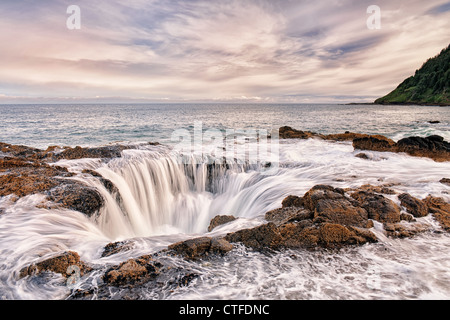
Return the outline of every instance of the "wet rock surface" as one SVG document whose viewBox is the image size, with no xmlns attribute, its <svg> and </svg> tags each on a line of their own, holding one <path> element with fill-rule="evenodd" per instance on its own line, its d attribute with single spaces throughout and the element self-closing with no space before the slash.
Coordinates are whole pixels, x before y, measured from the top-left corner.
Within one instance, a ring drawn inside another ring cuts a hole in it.
<svg viewBox="0 0 450 320">
<path fill-rule="evenodd" d="M 411 156 L 431 158 L 436 161 L 450 161 L 450 143 L 444 141 L 443 137 L 437 136 L 423 137 L 410 137 L 399 140 L 397 143 L 387 138 L 380 136 L 376 137 L 372 136 L 367 138 L 358 138 L 352 141 L 354 148 L 360 150 L 366 150 L 386 152 L 406 153 Z"/>
<path fill-rule="evenodd" d="M 98 158 L 107 161 L 121 156 L 123 150 L 138 148 L 134 145 L 114 145 L 94 148 L 70 147 L 62 147 L 52 146 L 44 150 L 23 146 L 0 143 L 0 197 L 14 194 L 19 197 L 40 193 L 46 195 L 48 200 L 60 207 L 78 211 L 90 216 L 97 214 L 104 204 L 104 200 L 98 191 L 80 181 L 72 179 L 75 175 L 64 167 L 53 164 L 60 160 L 71 160 L 87 158 Z M 82 174 L 89 174 L 98 179 L 113 195 L 117 190 L 113 183 L 92 170 L 83 170 Z M 160 145 L 157 143 L 147 143 L 151 145 Z M 53 208 L 49 205 L 48 209 Z"/>
<path fill-rule="evenodd" d="M 376 186 L 366 185 L 356 188 L 342 189 L 327 185 L 317 185 L 301 195 L 292 195 L 285 198 L 277 209 L 265 213 L 266 222 L 258 226 L 229 233 L 220 237 L 201 237 L 178 242 L 157 253 L 139 256 L 105 268 L 87 264 L 81 260 L 78 253 L 69 251 L 49 259 L 34 263 L 20 271 L 20 277 L 38 276 L 46 272 L 60 273 L 64 278 L 70 277 L 69 266 L 77 266 L 82 277 L 94 271 L 102 274 L 101 281 L 96 288 L 77 289 L 71 293 L 71 299 L 83 299 L 107 297 L 114 288 L 118 290 L 127 289 L 127 298 L 138 298 L 138 292 L 132 289 L 142 286 L 167 286 L 175 288 L 191 285 L 201 276 L 199 272 L 172 262 L 173 257 L 191 263 L 212 259 L 221 259 L 235 248 L 238 243 L 252 249 L 266 253 L 274 250 L 297 249 L 319 250 L 324 249 L 339 249 L 348 246 L 357 246 L 379 241 L 373 229 L 375 222 L 381 225 L 386 236 L 400 238 L 411 237 L 431 229 L 419 220 L 431 214 L 444 231 L 450 232 L 450 204 L 441 198 L 430 196 L 424 199 L 418 199 L 406 193 L 397 194 L 389 185 Z M 0 144 L 2 155 L 0 159 L 0 196 L 15 194 L 19 197 L 41 192 L 51 201 L 65 208 L 80 211 L 89 216 L 95 215 L 104 204 L 104 200 L 96 190 L 72 178 L 74 174 L 50 163 L 56 159 L 78 159 L 82 157 L 118 157 L 123 148 L 67 148 L 62 151 L 54 146 L 45 151 L 26 147 Z M 381 137 L 347 133 L 340 135 L 327 136 L 284 128 L 283 137 L 309 138 L 314 137 L 338 141 L 356 141 L 359 146 L 386 151 L 399 150 L 399 145 L 416 146 L 437 152 L 447 152 L 443 139 L 434 137 L 424 142 L 416 139 L 397 143 Z M 134 248 L 131 242 L 120 241 L 107 244 L 100 254 L 103 259 Z M 210 222 L 209 231 L 236 218 L 232 216 L 217 216 Z M 81 173 L 97 178 L 110 191 L 116 187 L 93 170 L 86 170 Z"/>
<path fill-rule="evenodd" d="M 414 197 L 406 193 L 401 194 L 397 197 L 400 199 L 401 203 L 402 206 L 405 207 L 406 211 L 415 217 L 419 218 L 420 217 L 424 217 L 428 215 L 429 211 L 429 209 L 425 202 Z"/>
<path fill-rule="evenodd" d="M 286 126 L 279 129 L 279 137 L 282 139 L 304 139 L 315 138 L 333 141 L 352 141 L 355 150 L 366 150 L 382 152 L 387 152 L 406 153 L 411 156 L 431 158 L 436 161 L 450 161 L 450 143 L 445 141 L 443 137 L 437 135 L 433 135 L 426 137 L 419 137 L 415 136 L 402 139 L 397 142 L 382 135 L 370 135 L 357 133 L 347 132 L 339 134 L 332 134 L 326 135 L 314 132 L 297 130 L 291 127 Z M 368 155 L 363 153 L 358 153 L 357 156 L 363 159 L 369 159 Z"/>
<path fill-rule="evenodd" d="M 215 228 L 219 226 L 233 221 L 237 218 L 231 215 L 219 215 L 215 217 L 210 221 L 210 225 L 208 227 L 208 231 L 210 232 Z"/>
<path fill-rule="evenodd" d="M 192 259 L 193 260 L 202 258 L 214 254 L 224 254 L 232 250 L 233 246 L 229 242 L 223 238 L 198 237 L 198 238 L 191 239 L 173 244 L 168 247 L 168 250 L 171 251 L 188 259 Z"/>
<path fill-rule="evenodd" d="M 95 189 L 91 187 L 83 185 L 82 183 L 64 183 L 48 191 L 48 199 L 53 202 L 59 204 L 65 208 L 81 212 L 89 216 L 99 213 L 100 210 L 104 204 L 104 200 L 100 193 Z"/>
<path fill-rule="evenodd" d="M 122 299 L 140 299 L 139 291 L 165 287 L 173 290 L 185 286 L 193 285 L 202 275 L 197 266 L 211 259 L 221 259 L 232 251 L 237 243 L 265 254 L 284 249 L 337 250 L 349 246 L 358 246 L 379 241 L 372 229 L 375 221 L 383 226 L 383 232 L 387 237 L 400 238 L 413 237 L 419 233 L 432 231 L 429 224 L 420 221 L 424 214 L 432 214 L 444 231 L 450 232 L 450 205 L 441 198 L 430 196 L 422 200 L 405 193 L 398 194 L 387 186 L 376 186 L 368 185 L 345 190 L 326 185 L 317 185 L 301 196 L 294 195 L 285 198 L 281 207 L 266 213 L 265 218 L 267 222 L 255 227 L 235 231 L 220 237 L 199 237 L 171 244 L 165 249 L 158 252 L 129 259 L 118 264 L 111 265 L 105 269 L 95 266 L 90 266 L 81 260 L 76 252 L 67 252 L 59 256 L 36 263 L 22 269 L 20 273 L 20 277 L 37 276 L 44 271 L 58 273 L 68 278 L 67 268 L 71 265 L 80 267 L 82 277 L 94 271 L 101 272 L 101 281 L 96 286 L 73 289 L 68 299 L 95 299 L 108 298 L 115 292 Z M 132 241 L 120 241 L 107 244 L 101 254 L 102 258 L 133 249 Z M 400 206 L 384 195 L 398 198 Z M 182 261 L 187 261 L 184 267 Z M 218 220 L 217 216 L 211 221 Z"/>
<path fill-rule="evenodd" d="M 101 255 L 101 257 L 107 257 L 118 253 L 127 251 L 133 248 L 133 243 L 130 241 L 125 241 L 127 240 L 123 241 L 119 241 L 110 243 L 105 246 Z"/>
<path fill-rule="evenodd" d="M 105 273 L 103 277 L 104 282 L 108 285 L 117 286 L 131 286 L 143 283 L 155 278 L 158 276 L 163 265 L 157 261 L 153 261 L 152 255 L 142 256 L 136 259 L 130 259 L 116 266 L 109 268 Z"/>
<path fill-rule="evenodd" d="M 360 245 L 379 241 L 371 229 L 374 225 L 374 221 L 381 223 L 387 236 L 400 238 L 411 237 L 422 232 L 430 231 L 430 226 L 414 219 L 424 217 L 431 213 L 440 224 L 444 230 L 450 230 L 450 205 L 441 198 L 429 197 L 423 200 L 417 199 L 406 193 L 398 195 L 390 187 L 365 185 L 359 188 L 345 190 L 324 185 L 319 185 L 312 188 L 301 197 L 297 196 L 289 196 L 283 201 L 284 207 L 267 212 L 265 216 L 268 223 L 254 228 L 242 230 L 227 234 L 225 239 L 231 243 L 238 242 L 257 250 L 292 248 L 328 248 L 337 249 L 350 245 Z M 396 196 L 401 205 L 399 205 L 385 195 Z"/>
<path fill-rule="evenodd" d="M 73 272 L 68 268 L 71 267 L 76 266 L 81 276 L 93 270 L 92 268 L 85 263 L 86 262 L 81 261 L 79 254 L 77 252 L 69 251 L 62 254 L 49 259 L 44 260 L 36 263 L 24 268 L 20 272 L 19 277 L 21 278 L 33 275 L 37 275 L 43 272 L 52 272 L 60 274 L 66 278 L 70 276 Z"/>
</svg>

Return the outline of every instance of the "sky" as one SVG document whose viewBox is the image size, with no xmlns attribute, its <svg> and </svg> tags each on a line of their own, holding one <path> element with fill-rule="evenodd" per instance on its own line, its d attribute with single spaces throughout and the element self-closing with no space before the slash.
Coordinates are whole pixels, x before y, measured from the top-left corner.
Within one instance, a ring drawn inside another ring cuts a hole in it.
<svg viewBox="0 0 450 320">
<path fill-rule="evenodd" d="M 358 0 L 318 0 L 314 1 L 292 0 L 131 0 L 127 1 L 111 0 L 97 1 L 75 0 L 0 0 L 0 103 L 164 102 L 328 103 L 371 102 L 391 91 L 406 78 L 414 74 L 428 58 L 435 56 L 450 43 L 450 2 L 446 0 Z M 71 4 L 80 7 L 80 29 L 69 29 L 66 23 L 74 17 L 66 11 Z M 367 22 L 373 15 L 366 10 L 373 4 L 380 8 L 380 29 L 369 28 Z"/>
</svg>

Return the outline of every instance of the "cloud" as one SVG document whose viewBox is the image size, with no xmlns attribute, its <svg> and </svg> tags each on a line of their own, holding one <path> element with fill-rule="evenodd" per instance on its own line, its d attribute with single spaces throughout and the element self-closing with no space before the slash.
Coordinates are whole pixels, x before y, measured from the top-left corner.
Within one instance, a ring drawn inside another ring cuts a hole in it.
<svg viewBox="0 0 450 320">
<path fill-rule="evenodd" d="M 450 11 L 450 2 L 446 2 L 448 3 L 441 4 L 434 7 L 427 11 L 427 14 L 436 15 L 437 15 Z"/>
<path fill-rule="evenodd" d="M 382 30 L 369 30 L 365 24 L 368 17 L 366 10 L 372 1 L 353 1 L 345 0 L 325 1 L 251 0 L 247 1 L 229 0 L 208 1 L 198 0 L 176 0 L 160 1 L 138 0 L 125 2 L 116 0 L 99 2 L 80 0 L 82 30 L 68 30 L 65 25 L 67 1 L 47 0 L 45 6 L 35 1 L 4 1 L 0 2 L 0 9 L 5 15 L 0 21 L 0 40 L 3 44 L 0 55 L 3 65 L 0 71 L 0 92 L 19 101 L 21 97 L 73 97 L 79 99 L 89 99 L 97 96 L 155 100 L 164 99 L 202 101 L 232 100 L 277 101 L 338 101 L 355 99 L 369 101 L 387 93 L 418 68 L 428 58 L 435 55 L 448 44 L 448 31 L 450 27 L 448 3 L 441 1 L 378 1 L 382 11 Z"/>
</svg>

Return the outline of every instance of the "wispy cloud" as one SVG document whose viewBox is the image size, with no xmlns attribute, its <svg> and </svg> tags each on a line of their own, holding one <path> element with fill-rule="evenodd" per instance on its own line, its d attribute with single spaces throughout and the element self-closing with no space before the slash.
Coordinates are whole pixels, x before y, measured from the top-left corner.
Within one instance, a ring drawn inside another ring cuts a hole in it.
<svg viewBox="0 0 450 320">
<path fill-rule="evenodd" d="M 96 2 L 84 0 L 77 1 L 81 9 L 82 30 L 68 30 L 65 25 L 67 1 L 49 0 L 44 2 L 3 0 L 0 4 L 0 40 L 2 44 L 0 76 L 0 101 L 20 101 L 21 96 L 27 101 L 34 98 L 54 100 L 58 98 L 89 99 L 97 97 L 121 97 L 127 99 L 212 101 L 318 102 L 329 101 L 370 101 L 392 90 L 398 83 L 411 74 L 428 58 L 436 54 L 449 43 L 450 13 L 448 2 L 436 0 L 425 2 L 417 0 L 378 1 L 382 14 L 382 30 L 369 30 L 366 25 L 367 16 L 366 9 L 373 1 L 355 1 L 343 0 L 327 1 L 251 0 L 247 1 L 229 0 L 208 1 L 200 0 L 174 0 L 162 1 L 138 0 L 125 2 L 116 0 Z"/>
</svg>

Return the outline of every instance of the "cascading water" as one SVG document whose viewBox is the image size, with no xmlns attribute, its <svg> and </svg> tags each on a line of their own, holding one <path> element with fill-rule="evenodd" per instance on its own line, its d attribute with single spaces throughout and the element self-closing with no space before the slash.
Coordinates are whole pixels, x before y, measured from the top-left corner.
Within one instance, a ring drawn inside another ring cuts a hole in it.
<svg viewBox="0 0 450 320">
<path fill-rule="evenodd" d="M 229 214 L 251 216 L 252 212 L 244 212 L 240 210 L 241 205 L 236 205 L 236 196 L 239 191 L 259 179 L 257 171 L 247 172 L 252 169 L 257 169 L 258 165 L 231 163 L 218 164 L 206 162 L 203 158 L 192 155 L 187 159 L 182 159 L 178 156 L 146 150 L 125 150 L 122 157 L 95 168 L 102 177 L 112 182 L 115 187 L 111 190 L 106 189 L 98 179 L 91 179 L 85 180 L 100 192 L 107 202 L 96 219 L 98 226 L 110 237 L 115 239 L 183 233 L 188 234 L 205 232 L 211 218 L 218 214 Z"/>
<path fill-rule="evenodd" d="M 152 147 L 123 151 L 122 157 L 105 162 L 89 159 L 57 162 L 77 174 L 76 178 L 96 188 L 106 200 L 101 213 L 90 219 L 81 213 L 65 209 L 48 209 L 36 206 L 43 202 L 43 195 L 34 195 L 15 201 L 6 197 L 0 200 L 0 207 L 5 211 L 0 217 L 0 254 L 5 258 L 0 269 L 0 296 L 6 299 L 25 298 L 62 299 L 71 292 L 61 283 L 61 277 L 51 275 L 44 280 L 37 278 L 18 279 L 17 275 L 21 268 L 68 250 L 77 251 L 84 261 L 106 267 L 111 264 L 118 264 L 131 258 L 156 252 L 175 242 L 200 235 L 212 236 L 251 227 L 264 222 L 264 214 L 268 211 L 280 207 L 282 199 L 291 194 L 301 196 L 316 184 L 328 184 L 343 188 L 372 184 L 391 183 L 397 192 L 407 192 L 416 197 L 423 198 L 430 194 L 442 197 L 449 202 L 449 187 L 438 182 L 450 170 L 449 164 L 400 154 L 367 152 L 370 160 L 358 159 L 351 143 L 334 143 L 312 139 L 280 143 L 280 166 L 268 173 L 264 171 L 264 165 L 246 164 L 237 161 L 213 166 L 208 159 L 196 156 L 182 162 L 177 155 L 161 147 Z M 382 239 L 379 244 L 350 249 L 335 256 L 324 256 L 306 251 L 296 252 L 280 252 L 273 256 L 265 256 L 238 246 L 222 259 L 199 265 L 179 260 L 176 264 L 185 264 L 201 273 L 202 277 L 196 285 L 171 292 L 165 292 L 157 288 L 149 288 L 139 292 L 139 297 L 147 298 L 158 297 L 198 299 L 203 298 L 224 299 L 243 298 L 329 299 L 405 297 L 426 298 L 440 297 L 449 298 L 449 236 L 445 233 L 428 233 L 413 239 Z M 107 257 L 100 256 L 107 243 L 128 238 L 133 245 L 132 249 Z M 207 229 L 210 219 L 219 214 L 235 215 L 238 219 L 209 233 Z M 94 170 L 110 181 L 112 186 L 105 185 L 99 177 L 82 173 L 84 169 Z M 95 284 L 101 276 L 100 271 L 83 280 Z M 372 286 L 369 281 L 374 274 L 381 288 Z M 425 217 L 423 222 L 434 224 L 431 217 Z"/>
</svg>

